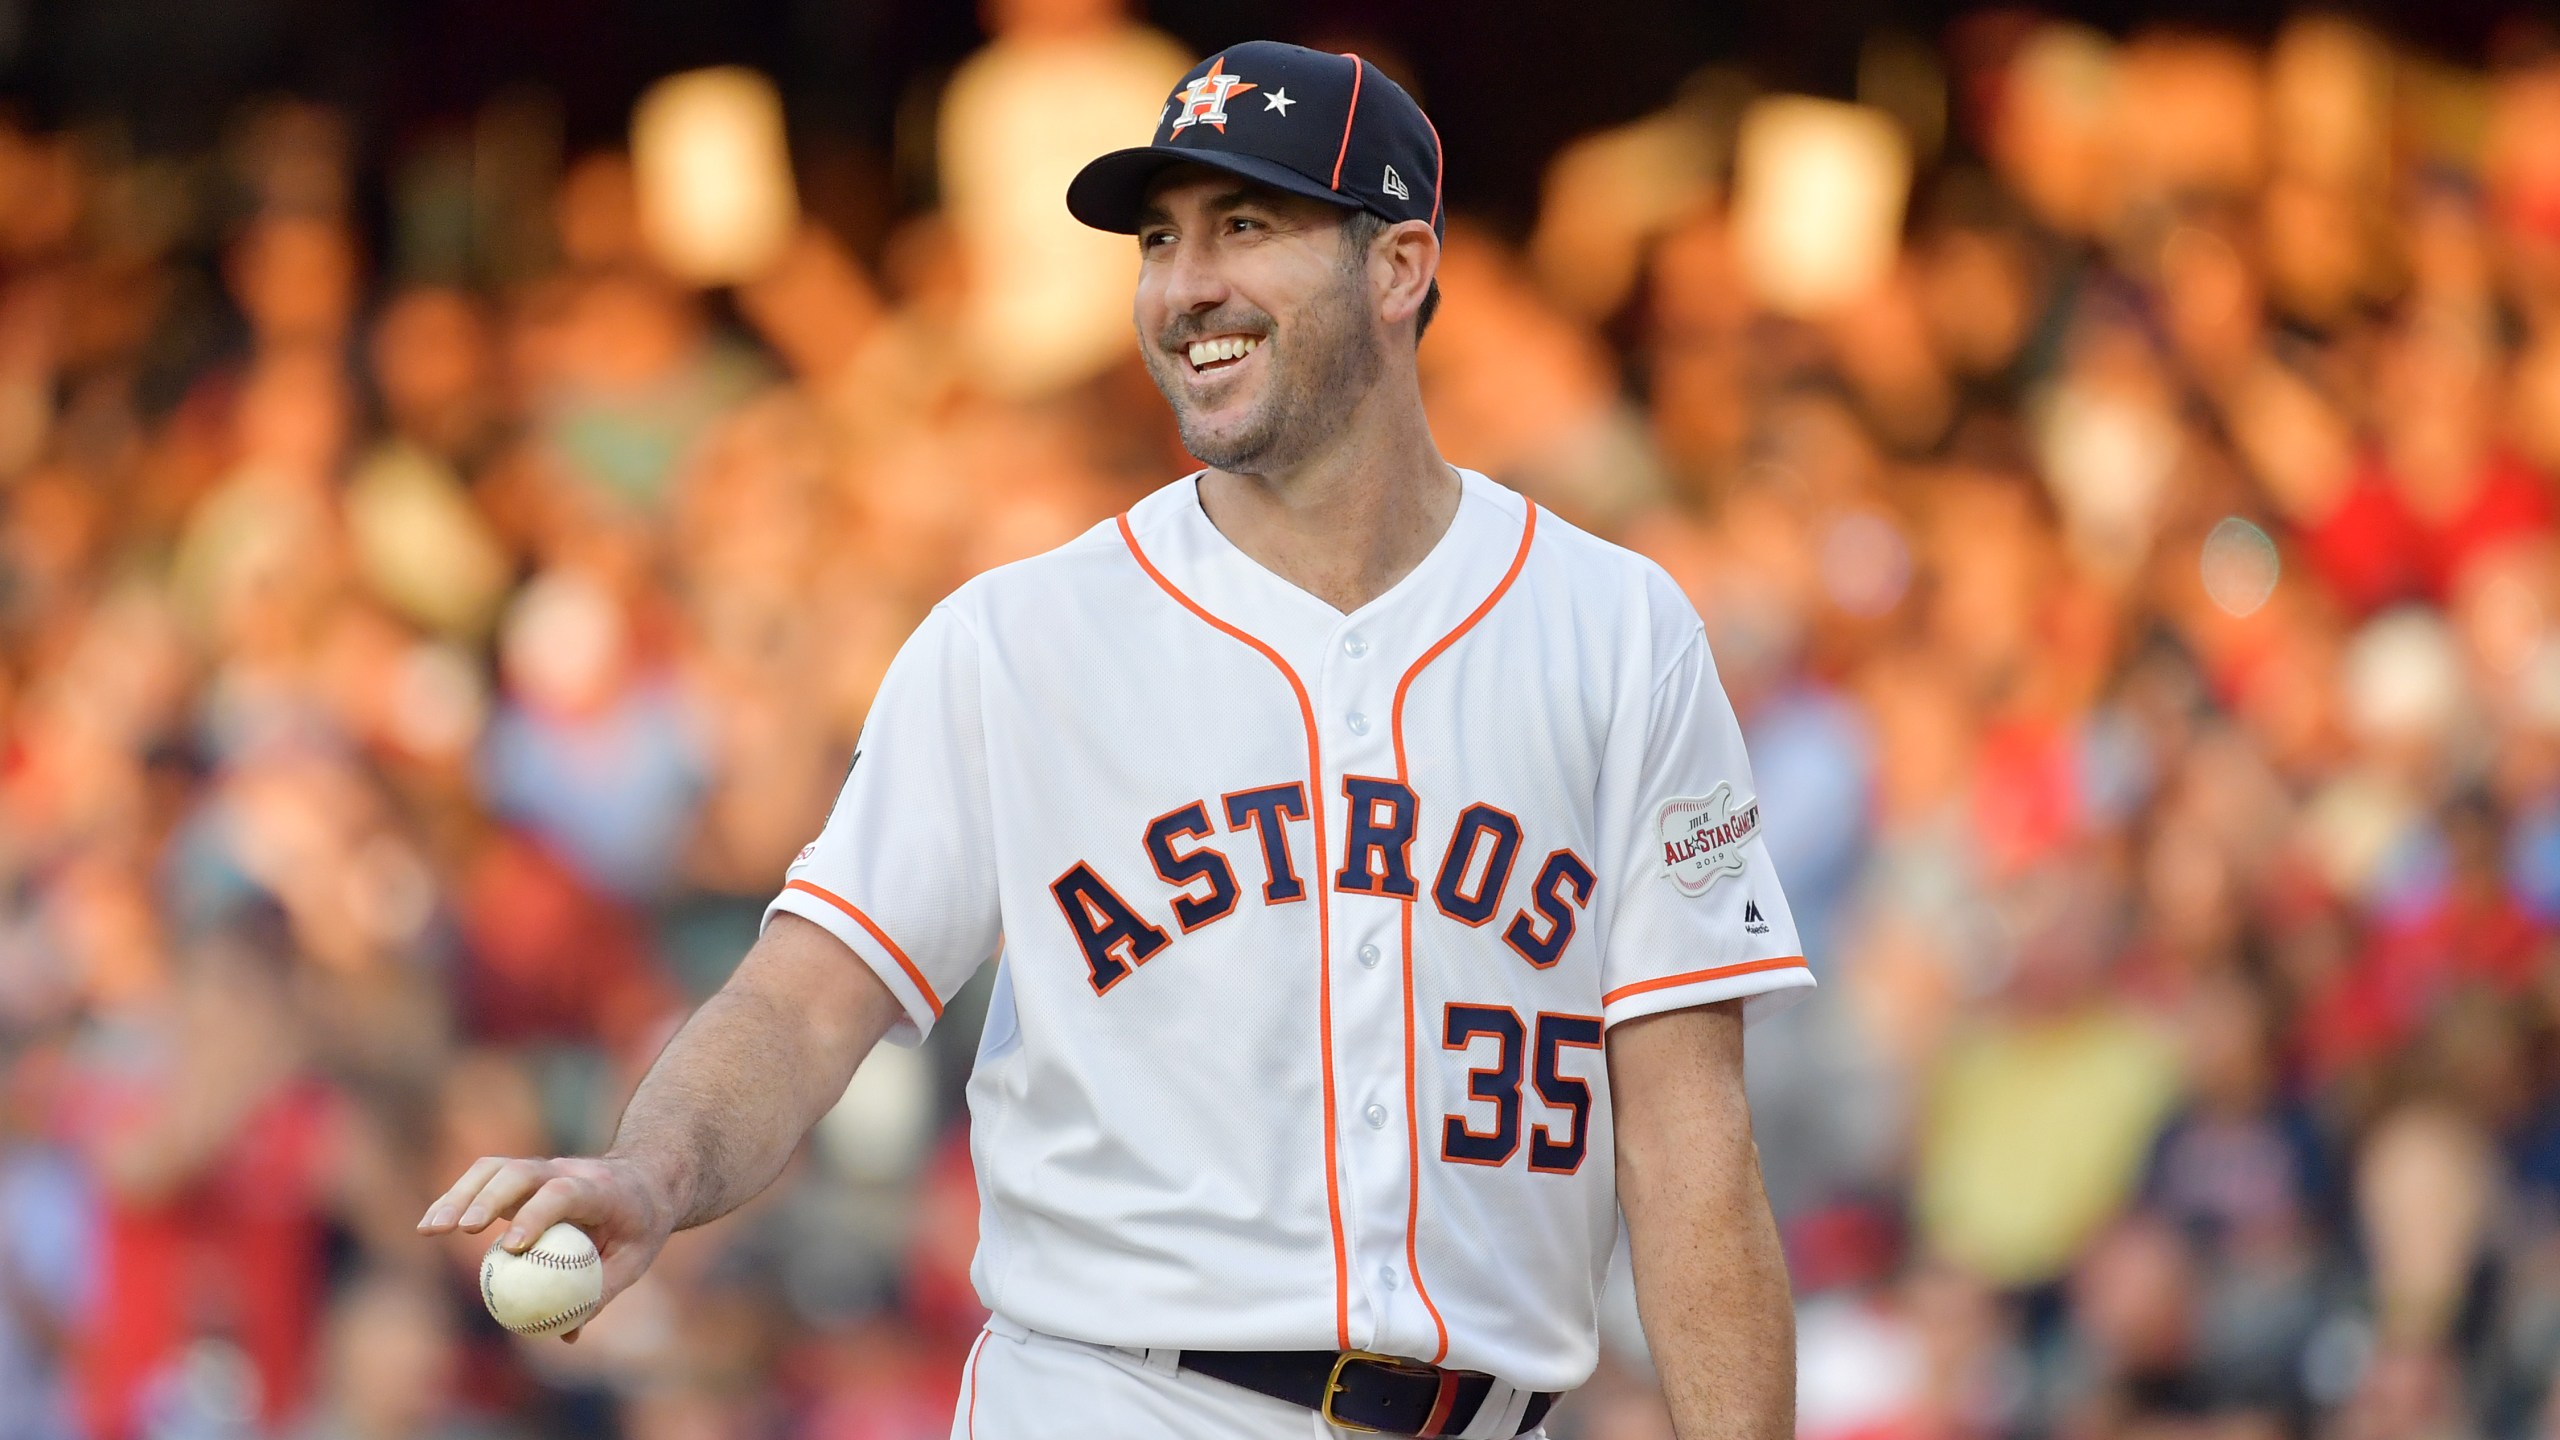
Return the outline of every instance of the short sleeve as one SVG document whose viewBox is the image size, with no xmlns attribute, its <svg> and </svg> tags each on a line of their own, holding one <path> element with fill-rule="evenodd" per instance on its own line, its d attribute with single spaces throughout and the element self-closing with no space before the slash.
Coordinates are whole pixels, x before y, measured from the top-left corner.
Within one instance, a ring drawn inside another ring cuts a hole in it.
<svg viewBox="0 0 2560 1440">
<path fill-rule="evenodd" d="M 951 997 L 998 947 L 1000 928 L 983 739 L 978 648 L 965 623 L 945 606 L 933 611 L 903 646 L 885 675 L 865 722 L 847 777 L 818 837 L 800 852 L 764 919 L 784 911 L 821 925 L 855 952 L 878 975 L 906 1010 L 888 1037 L 900 1044 L 919 1044 Z"/>
<path fill-rule="evenodd" d="M 1631 813 L 1613 817 L 1605 875 L 1614 887 L 1612 920 L 1602 961 L 1605 1023 L 1744 997 L 1746 1021 L 1756 1021 L 1792 1002 L 1815 983 L 1761 831 L 1758 802 L 1738 723 L 1714 669 L 1703 634 L 1694 631 L 1671 665 L 1654 683 L 1646 716 Z"/>
</svg>

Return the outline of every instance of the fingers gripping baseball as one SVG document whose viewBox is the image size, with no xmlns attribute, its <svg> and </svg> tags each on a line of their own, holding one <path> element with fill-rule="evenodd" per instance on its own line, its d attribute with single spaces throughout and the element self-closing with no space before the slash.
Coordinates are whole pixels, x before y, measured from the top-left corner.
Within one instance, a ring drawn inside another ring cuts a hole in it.
<svg viewBox="0 0 2560 1440">
<path fill-rule="evenodd" d="M 499 1241 L 512 1251 L 522 1251 L 552 1225 L 565 1220 L 593 1233 L 606 1218 L 594 1187 L 567 1173 L 554 1173 L 542 1181 L 515 1213 L 513 1224 Z"/>
<path fill-rule="evenodd" d="M 515 1214 L 534 1191 L 547 1180 L 554 1167 L 561 1163 L 519 1159 L 508 1161 L 500 1166 L 462 1217 L 462 1227 L 475 1233 L 498 1220 Z M 522 1248 L 519 1243 L 509 1248 Z"/>
<path fill-rule="evenodd" d="M 483 1157 L 472 1164 L 450 1189 L 433 1202 L 419 1226 L 420 1232 L 432 1235 L 447 1233 L 460 1225 L 465 1214 L 472 1217 L 469 1229 L 476 1230 L 488 1222 L 485 1210 L 473 1208 L 482 1190 L 506 1161 L 503 1157 Z"/>
<path fill-rule="evenodd" d="M 644 1270 L 667 1238 L 662 1207 L 654 1203 L 638 1173 L 598 1159 L 533 1160 L 486 1157 L 469 1167 L 457 1183 L 434 1203 L 418 1226 L 421 1234 L 478 1233 L 506 1220 L 497 1243 L 510 1252 L 524 1253 L 553 1225 L 565 1222 L 580 1228 L 593 1242 L 603 1261 L 603 1303 L 630 1286 Z M 570 1330 L 562 1338 L 574 1340 L 578 1331 Z"/>
</svg>

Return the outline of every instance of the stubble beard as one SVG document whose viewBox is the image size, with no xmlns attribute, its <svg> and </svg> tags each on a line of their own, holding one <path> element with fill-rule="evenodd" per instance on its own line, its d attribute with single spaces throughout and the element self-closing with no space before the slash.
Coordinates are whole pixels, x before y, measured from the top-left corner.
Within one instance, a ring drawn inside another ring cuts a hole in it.
<svg viewBox="0 0 2560 1440">
<path fill-rule="evenodd" d="M 1256 311 L 1246 320 L 1213 314 L 1195 322 L 1187 317 L 1168 327 L 1159 343 L 1144 347 L 1148 369 L 1173 411 L 1182 441 L 1190 454 L 1211 467 L 1232 474 L 1262 474 L 1285 469 L 1316 450 L 1355 408 L 1382 370 L 1383 358 L 1362 299 L 1358 272 L 1347 267 L 1339 282 L 1303 312 L 1282 344 L 1269 317 Z M 1184 383 L 1182 347 L 1195 337 L 1252 330 L 1269 336 L 1264 353 L 1270 367 L 1261 398 L 1240 420 L 1220 431 L 1207 428 L 1189 405 Z"/>
</svg>

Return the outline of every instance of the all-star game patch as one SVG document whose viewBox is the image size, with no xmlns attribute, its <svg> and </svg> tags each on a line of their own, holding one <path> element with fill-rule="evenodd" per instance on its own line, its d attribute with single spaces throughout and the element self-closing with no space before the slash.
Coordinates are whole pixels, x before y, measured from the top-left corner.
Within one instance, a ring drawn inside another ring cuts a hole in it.
<svg viewBox="0 0 2560 1440">
<path fill-rule="evenodd" d="M 1707 797 L 1670 799 L 1658 813 L 1658 834 L 1662 846 L 1664 873 L 1684 895 L 1701 896 L 1723 877 L 1743 874 L 1746 865 L 1741 849 L 1757 832 L 1760 817 L 1756 798 L 1735 799 L 1730 782 L 1718 784 Z"/>
</svg>

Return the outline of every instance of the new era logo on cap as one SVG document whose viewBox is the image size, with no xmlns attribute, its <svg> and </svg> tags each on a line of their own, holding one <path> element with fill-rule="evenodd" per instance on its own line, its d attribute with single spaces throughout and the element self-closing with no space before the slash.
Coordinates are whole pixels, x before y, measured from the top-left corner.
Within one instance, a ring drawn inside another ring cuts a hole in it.
<svg viewBox="0 0 2560 1440">
<path fill-rule="evenodd" d="M 1168 166 L 1187 162 L 1216 168 L 1286 191 L 1350 208 L 1364 208 L 1392 221 L 1421 220 L 1442 228 L 1440 142 L 1428 118 L 1401 87 L 1356 54 L 1336 54 L 1256 40 L 1231 47 L 1198 64 L 1173 91 L 1160 115 L 1153 143 L 1106 154 L 1085 166 L 1068 188 L 1067 203 L 1077 218 L 1097 228 L 1134 234 L 1149 183 Z"/>
</svg>

